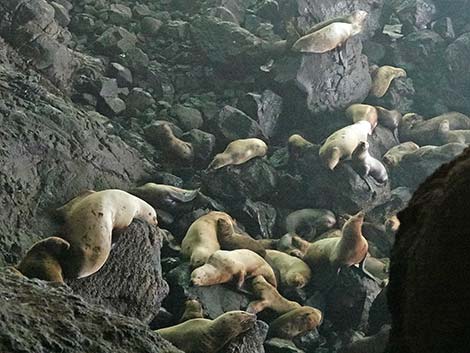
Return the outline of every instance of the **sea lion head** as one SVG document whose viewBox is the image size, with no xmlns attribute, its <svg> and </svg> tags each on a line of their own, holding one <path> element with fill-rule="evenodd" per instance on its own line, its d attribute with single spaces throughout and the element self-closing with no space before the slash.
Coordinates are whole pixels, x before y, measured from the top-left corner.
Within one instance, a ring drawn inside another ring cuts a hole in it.
<svg viewBox="0 0 470 353">
<path fill-rule="evenodd" d="M 358 232 L 362 234 L 361 230 L 365 216 L 365 212 L 361 211 L 356 214 L 350 217 L 345 223 L 342 230 L 343 230 L 343 235 L 349 231 L 352 233 L 356 233 Z"/>
<path fill-rule="evenodd" d="M 171 137 L 171 138 L 175 137 L 174 133 L 169 124 L 164 124 L 160 125 L 158 130 L 157 131 L 160 138 L 166 137 L 167 138 Z"/>
<path fill-rule="evenodd" d="M 301 334 L 308 331 L 312 330 L 321 324 L 323 319 L 323 316 L 321 311 L 315 308 L 307 306 L 302 307 L 291 311 L 292 318 L 291 329 L 295 330 L 294 333 Z"/>
<path fill-rule="evenodd" d="M 424 118 L 421 116 L 415 113 L 408 113 L 404 115 L 403 116 L 401 120 L 400 125 L 401 126 L 403 126 L 409 129 L 412 129 L 418 123 L 424 121 Z"/>
<path fill-rule="evenodd" d="M 219 218 L 217 221 L 217 236 L 223 238 L 232 235 L 234 232 L 234 227 L 232 222 L 231 222 L 227 219 L 223 218 Z"/>
<path fill-rule="evenodd" d="M 208 169 L 211 169 L 216 170 L 221 168 L 229 164 L 230 163 L 230 159 L 227 154 L 223 153 L 220 153 L 216 155 L 210 164 L 209 163 Z"/>
<path fill-rule="evenodd" d="M 225 313 L 217 318 L 217 323 L 224 327 L 231 328 L 234 332 L 241 333 L 253 328 L 257 318 L 255 314 L 244 311 L 240 311 L 236 310 L 237 311 L 232 311 Z"/>
<path fill-rule="evenodd" d="M 305 277 L 303 276 L 299 273 L 295 273 L 287 278 L 286 277 L 286 281 L 289 287 L 299 288 L 303 288 L 307 284 L 306 281 Z"/>
<path fill-rule="evenodd" d="M 203 286 L 212 284 L 216 278 L 220 276 L 220 271 L 215 267 L 210 264 L 205 264 L 197 268 L 192 271 L 191 276 L 191 281 L 192 285 L 199 286 Z"/>
<path fill-rule="evenodd" d="M 440 133 L 446 133 L 450 131 L 450 125 L 449 120 L 445 119 L 439 124 L 438 131 Z"/>
<path fill-rule="evenodd" d="M 362 31 L 366 18 L 367 20 L 368 12 L 361 10 L 357 10 L 353 12 L 352 13 L 350 17 L 351 24 L 353 25 L 352 35 L 358 34 Z"/>
<path fill-rule="evenodd" d="M 394 233 L 399 230 L 398 229 L 400 225 L 400 222 L 397 216 L 396 215 L 389 217 L 385 222 L 384 224 L 386 232 L 389 233 Z"/>
<path fill-rule="evenodd" d="M 63 239 L 58 237 L 49 237 L 34 244 L 28 252 L 44 251 L 50 254 L 56 256 L 62 254 L 70 248 L 70 243 Z"/>
<path fill-rule="evenodd" d="M 158 225 L 158 221 L 156 212 L 154 208 L 144 202 L 147 205 L 142 205 L 139 211 L 136 215 L 138 218 L 146 222 L 151 225 Z"/>
</svg>

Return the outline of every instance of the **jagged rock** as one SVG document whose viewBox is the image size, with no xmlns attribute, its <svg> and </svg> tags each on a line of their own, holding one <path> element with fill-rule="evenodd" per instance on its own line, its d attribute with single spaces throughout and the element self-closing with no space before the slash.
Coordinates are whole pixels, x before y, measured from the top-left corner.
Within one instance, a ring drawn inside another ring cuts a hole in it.
<svg viewBox="0 0 470 353">
<path fill-rule="evenodd" d="M 108 19 L 112 24 L 120 26 L 121 25 L 125 25 L 131 21 L 132 17 L 132 12 L 130 8 L 122 4 L 111 4 L 107 14 L 108 14 Z"/>
<path fill-rule="evenodd" d="M 150 93 L 138 87 L 134 87 L 130 92 L 126 100 L 126 106 L 132 110 L 143 111 L 153 105 L 155 101 Z"/>
<path fill-rule="evenodd" d="M 184 263 L 167 273 L 166 278 L 170 286 L 170 294 L 164 302 L 164 306 L 170 310 L 172 310 L 176 317 L 180 317 L 183 309 L 180 304 L 187 298 L 198 298 L 208 318 L 213 319 L 228 311 L 235 310 L 245 310 L 251 300 L 246 295 L 234 290 L 235 287 L 230 287 L 230 284 L 217 285 L 200 287 L 191 285 L 190 277 L 191 271 L 189 263 Z"/>
<path fill-rule="evenodd" d="M 94 33 L 95 29 L 95 24 L 96 18 L 93 16 L 89 14 L 85 13 L 78 13 L 80 14 L 76 14 L 72 17 L 70 26 L 71 30 L 78 34 L 85 34 Z"/>
<path fill-rule="evenodd" d="M 201 130 L 196 129 L 192 129 L 181 136 L 182 140 L 189 142 L 193 147 L 195 161 L 198 161 L 202 163 L 208 162 L 212 155 L 215 145 L 216 140 L 214 135 Z"/>
<path fill-rule="evenodd" d="M 141 49 L 136 47 L 132 47 L 123 55 L 119 55 L 118 60 L 121 64 L 125 66 L 130 68 L 135 73 L 144 74 L 142 73 L 147 73 L 150 62 L 148 55 Z"/>
<path fill-rule="evenodd" d="M 258 320 L 253 328 L 246 332 L 241 335 L 232 341 L 225 347 L 219 352 L 223 353 L 265 353 L 264 349 L 263 344 L 266 338 L 268 332 L 269 326 L 264 322 Z"/>
<path fill-rule="evenodd" d="M 231 106 L 227 105 L 220 110 L 218 117 L 213 119 L 216 126 L 216 128 L 223 138 L 229 142 L 237 139 L 241 139 L 253 137 L 263 137 L 263 132 L 261 126 L 254 120 L 243 112 Z"/>
<path fill-rule="evenodd" d="M 144 17 L 141 21 L 141 33 L 142 33 L 147 36 L 154 36 L 159 33 L 160 30 L 163 24 L 164 23 L 160 20 L 156 19 L 152 17 Z"/>
<path fill-rule="evenodd" d="M 264 202 L 254 202 L 248 199 L 242 204 L 235 204 L 231 206 L 231 215 L 241 222 L 245 226 L 245 230 L 250 234 L 263 237 L 261 238 L 274 238 L 275 235 L 274 228 L 276 224 L 277 216 L 276 209 L 272 206 Z"/>
<path fill-rule="evenodd" d="M 113 78 L 115 78 L 117 82 L 119 87 L 128 87 L 132 85 L 133 80 L 131 71 L 127 68 L 118 63 L 111 63 L 110 66 L 109 71 L 109 75 Z"/>
<path fill-rule="evenodd" d="M 201 127 L 203 123 L 202 115 L 197 109 L 189 107 L 180 104 L 176 104 L 171 110 L 171 114 L 177 119 L 178 124 L 184 131 L 188 131 L 192 129 L 197 129 Z"/>
<path fill-rule="evenodd" d="M 417 92 L 414 87 L 414 82 L 409 78 L 395 78 L 392 82 L 387 92 L 383 97 L 379 98 L 369 97 L 366 102 L 370 104 L 375 105 L 381 106 L 387 109 L 396 110 L 403 114 L 409 113 L 415 109 L 413 109 L 415 102 L 415 93 Z M 429 111 L 429 108 L 425 111 Z"/>
<path fill-rule="evenodd" d="M 454 90 L 462 92 L 467 92 L 470 87 L 470 75 L 464 65 L 466 59 L 470 53 L 470 33 L 465 33 L 460 36 L 452 43 L 449 45 L 445 51 L 445 60 L 448 69 L 447 76 L 451 86 Z M 468 98 L 470 95 L 466 94 Z"/>
<path fill-rule="evenodd" d="M 176 41 L 181 41 L 187 39 L 189 32 L 189 26 L 188 22 L 179 20 L 173 20 L 175 21 L 170 21 L 164 24 L 162 31 L 168 37 Z"/>
<path fill-rule="evenodd" d="M 52 7 L 53 5 L 55 15 L 55 19 L 58 23 L 59 25 L 63 27 L 67 27 L 71 21 L 70 16 L 67 9 L 62 5 L 56 2 L 51 2 Z"/>
<path fill-rule="evenodd" d="M 404 25 L 404 29 L 406 33 L 414 32 L 417 28 L 418 30 L 425 29 L 431 23 L 434 18 L 436 14 L 436 6 L 432 0 L 414 0 L 408 1 L 396 2 L 397 6 L 395 8 L 396 13 L 400 21 L 400 23 Z"/>
<path fill-rule="evenodd" d="M 469 198 L 470 149 L 467 149 L 453 161 L 441 167 L 418 188 L 406 209 L 399 213 L 400 225 L 391 259 L 390 280 L 388 291 L 388 303 L 392 316 L 392 328 L 390 339 L 389 350 L 397 353 L 440 352 L 465 352 L 468 348 L 470 310 L 469 303 L 469 275 L 467 250 L 469 241 L 468 233 L 469 219 L 466 206 Z M 443 318 L 436 321 L 436 317 Z"/>
<path fill-rule="evenodd" d="M 0 296 L 4 299 L 0 309 L 0 351 L 7 353 L 32 352 L 45 352 L 58 351 L 66 353 L 92 351 L 98 353 L 126 352 L 133 353 L 141 352 L 156 353 L 182 353 L 138 320 L 111 313 L 102 306 L 88 303 L 79 296 L 73 293 L 68 286 L 53 284 L 38 280 L 29 280 L 1 269 L 0 274 Z"/>
<path fill-rule="evenodd" d="M 157 315 L 161 303 L 169 291 L 168 284 L 163 280 L 160 259 L 160 251 L 162 244 L 162 232 L 136 219 L 124 233 L 120 235 L 110 254 L 109 258 L 101 269 L 89 277 L 67 282 L 76 292 L 91 302 L 101 304 L 114 311 L 127 316 L 135 317 L 145 322 L 149 322 Z"/>
<path fill-rule="evenodd" d="M 456 36 L 452 20 L 450 17 L 443 17 L 433 22 L 431 28 L 443 38 L 447 40 L 451 40 L 455 39 Z"/>
<path fill-rule="evenodd" d="M 325 339 L 319 334 L 318 329 L 314 329 L 309 331 L 294 338 L 293 341 L 296 346 L 306 352 L 316 351 L 321 345 L 325 343 L 324 341 Z"/>
<path fill-rule="evenodd" d="M 101 36 L 97 38 L 96 43 L 96 50 L 101 53 L 105 55 L 117 56 L 118 55 L 126 52 L 135 47 L 137 40 L 136 36 L 125 29 L 121 27 L 114 26 L 106 30 Z"/>
<path fill-rule="evenodd" d="M 296 346 L 292 341 L 284 339 L 276 338 L 271 338 L 265 342 L 265 345 L 266 353 L 304 353 L 304 351 L 296 347 Z"/>
<path fill-rule="evenodd" d="M 118 97 L 119 91 L 118 85 L 116 79 L 103 78 L 100 80 L 101 88 L 99 93 L 100 97 L 98 103 L 97 110 L 103 114 L 109 116 L 114 116 L 119 114 L 126 110 L 126 104 L 122 99 Z"/>
<path fill-rule="evenodd" d="M 278 120 L 282 111 L 282 98 L 278 95 L 270 90 L 266 90 L 261 93 L 263 94 L 248 93 L 245 98 L 247 100 L 252 100 L 254 103 L 246 102 L 245 104 L 256 106 L 251 109 L 253 111 L 246 111 L 250 114 L 254 114 L 251 116 L 257 116 L 257 119 L 264 136 L 271 137 L 275 132 L 278 125 Z"/>
<path fill-rule="evenodd" d="M 152 10 L 146 5 L 144 4 L 136 4 L 132 9 L 133 16 L 136 18 L 142 18 L 150 16 L 154 15 L 153 14 Z"/>
<path fill-rule="evenodd" d="M 379 332 L 383 325 L 391 323 L 391 315 L 388 307 L 387 294 L 387 288 L 389 287 L 384 287 L 377 296 L 373 302 L 369 312 L 368 335 L 374 335 Z"/>
</svg>

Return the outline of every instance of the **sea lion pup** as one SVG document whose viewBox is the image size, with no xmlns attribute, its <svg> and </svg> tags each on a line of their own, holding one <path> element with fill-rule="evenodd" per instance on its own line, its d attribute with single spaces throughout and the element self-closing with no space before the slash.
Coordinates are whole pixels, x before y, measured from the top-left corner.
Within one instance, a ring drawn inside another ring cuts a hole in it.
<svg viewBox="0 0 470 353">
<path fill-rule="evenodd" d="M 383 97 L 387 92 L 392 81 L 396 78 L 407 77 L 406 71 L 404 69 L 396 67 L 386 65 L 378 68 L 372 74 L 372 85 L 369 94 L 374 97 L 379 98 Z"/>
<path fill-rule="evenodd" d="M 309 283 L 311 276 L 311 270 L 307 264 L 302 260 L 298 258 L 276 250 L 266 250 L 266 260 L 279 275 L 279 284 L 285 288 L 302 288 Z"/>
<path fill-rule="evenodd" d="M 294 160 L 300 158 L 306 150 L 314 146 L 315 145 L 308 141 L 300 135 L 298 134 L 294 134 L 289 137 L 287 145 L 288 150 L 289 158 Z"/>
<path fill-rule="evenodd" d="M 135 218 L 145 221 L 151 225 L 158 225 L 156 210 L 143 200 L 124 191 L 115 189 L 110 189 L 97 192 L 92 192 L 84 196 L 80 195 L 57 210 L 64 217 L 65 223 L 64 239 L 70 243 L 69 255 L 66 261 L 62 262 L 65 278 L 80 278 L 88 276 L 98 271 L 105 263 L 111 250 L 112 236 L 112 231 L 121 231 L 127 228 Z"/>
<path fill-rule="evenodd" d="M 345 112 L 346 117 L 351 121 L 355 123 L 359 121 L 368 121 L 371 125 L 373 131 L 377 125 L 378 121 L 378 114 L 377 110 L 374 106 L 363 104 L 353 104 L 347 108 Z"/>
<path fill-rule="evenodd" d="M 191 281 L 193 285 L 200 286 L 205 286 L 226 283 L 236 278 L 237 288 L 241 289 L 247 276 L 248 278 L 260 275 L 264 277 L 273 286 L 277 287 L 275 275 L 271 267 L 262 257 L 250 250 L 244 249 L 239 249 L 230 251 L 218 250 L 209 257 L 206 264 L 193 270 L 191 274 Z"/>
<path fill-rule="evenodd" d="M 390 325 L 384 325 L 378 333 L 372 336 L 365 337 L 361 339 L 356 340 L 340 350 L 339 353 L 382 353 L 386 351 L 387 344 L 388 344 L 391 327 Z"/>
<path fill-rule="evenodd" d="M 375 106 L 377 113 L 378 119 L 378 123 L 383 126 L 395 132 L 399 125 L 402 118 L 402 114 L 397 110 L 389 110 L 379 106 Z"/>
<path fill-rule="evenodd" d="M 329 136 L 319 150 L 319 154 L 322 161 L 330 170 L 333 170 L 341 160 L 350 158 L 352 153 L 361 141 L 367 141 L 367 137 L 372 133 L 371 124 L 367 121 L 360 121 L 356 123 L 345 127 L 335 132 Z"/>
<path fill-rule="evenodd" d="M 382 163 L 378 160 L 372 157 L 369 152 L 369 143 L 365 141 L 361 141 L 353 152 L 351 157 L 352 161 L 352 166 L 355 171 L 363 178 L 371 189 L 372 190 L 371 186 L 365 178 L 369 175 L 380 184 L 384 184 L 388 179 L 388 175 L 386 169 Z"/>
<path fill-rule="evenodd" d="M 246 311 L 255 314 L 268 308 L 280 315 L 282 315 L 290 311 L 300 308 L 302 306 L 295 301 L 291 301 L 283 297 L 277 290 L 277 289 L 266 281 L 263 276 L 256 276 L 253 280 L 251 286 L 254 294 L 258 299 L 249 303 Z"/>
<path fill-rule="evenodd" d="M 266 254 L 266 251 L 262 244 L 248 235 L 244 234 L 237 233 L 234 228 L 234 224 L 223 218 L 217 219 L 217 238 L 222 249 L 226 250 L 247 249 L 252 251 L 264 258 Z"/>
<path fill-rule="evenodd" d="M 322 312 L 315 308 L 307 306 L 302 306 L 302 307 L 292 310 L 282 315 L 270 323 L 270 327 L 268 333 L 269 337 L 276 337 L 290 340 L 303 333 L 310 331 L 319 326 L 322 322 Z"/>
<path fill-rule="evenodd" d="M 331 268 L 337 272 L 344 267 L 349 267 L 355 264 L 360 264 L 360 267 L 364 274 L 375 280 L 377 280 L 365 270 L 364 265 L 368 252 L 368 243 L 361 230 L 365 215 L 363 212 L 359 212 L 346 221 L 342 229 L 342 236 L 335 238 L 328 238 L 322 239 L 310 244 L 303 259 L 312 269 L 325 265 Z"/>
<path fill-rule="evenodd" d="M 440 142 L 444 144 L 453 143 L 457 143 L 466 144 L 470 143 L 470 130 L 450 130 L 450 124 L 448 120 L 443 120 L 440 124 L 438 128 L 438 138 L 442 141 Z"/>
<path fill-rule="evenodd" d="M 172 209 L 179 205 L 193 201 L 199 195 L 199 189 L 193 190 L 187 190 L 169 185 L 151 183 L 147 183 L 142 186 L 131 189 L 130 193 L 144 200 L 156 208 L 167 209 Z"/>
<path fill-rule="evenodd" d="M 217 236 L 217 221 L 222 218 L 226 219 L 229 224 L 233 222 L 232 218 L 225 212 L 212 211 L 194 221 L 188 229 L 184 238 L 181 244 L 181 252 L 184 258 L 189 259 L 192 268 L 195 268 L 204 265 L 210 256 L 218 250 L 220 250 L 220 245 Z"/>
<path fill-rule="evenodd" d="M 298 39 L 292 47 L 292 51 L 307 53 L 324 53 L 343 46 L 348 39 L 355 35 L 359 34 L 363 29 L 364 24 L 368 14 L 366 11 L 356 10 L 349 15 L 340 17 L 319 23 L 309 30 L 308 34 Z"/>
<path fill-rule="evenodd" d="M 157 139 L 159 139 L 159 145 L 163 151 L 167 152 L 170 158 L 174 156 L 178 159 L 184 161 L 192 161 L 194 157 L 193 145 L 180 139 L 175 136 L 169 124 L 160 124 L 156 130 Z"/>
<path fill-rule="evenodd" d="M 156 330 L 161 336 L 186 353 L 217 353 L 230 341 L 244 332 L 254 327 L 256 320 L 256 315 L 242 311 L 230 311 L 221 315 L 214 320 L 200 318 L 192 319 L 174 326 Z"/>
<path fill-rule="evenodd" d="M 396 167 L 405 155 L 409 154 L 419 149 L 419 146 L 413 142 L 409 141 L 409 142 L 402 143 L 398 145 L 393 147 L 385 153 L 382 159 L 385 165 L 389 167 Z"/>
<path fill-rule="evenodd" d="M 179 323 L 181 323 L 187 321 L 191 319 L 202 318 L 204 317 L 203 310 L 201 303 L 197 300 L 193 299 L 190 299 L 185 301 L 185 310 L 182 315 L 179 321 Z"/>
<path fill-rule="evenodd" d="M 302 209 L 290 213 L 286 218 L 286 231 L 291 234 L 303 235 L 304 234 L 308 235 L 308 240 L 312 239 L 319 234 L 333 227 L 336 223 L 336 218 L 333 212 L 325 209 Z"/>
<path fill-rule="evenodd" d="M 49 237 L 34 244 L 27 252 L 15 269 L 28 278 L 35 278 L 47 281 L 63 283 L 63 274 L 61 262 L 66 261 L 67 259 L 67 252 L 70 247 L 69 243 L 63 239 L 58 237 Z"/>
<path fill-rule="evenodd" d="M 216 170 L 228 165 L 239 165 L 244 163 L 255 157 L 262 157 L 266 155 L 268 148 L 265 142 L 257 138 L 250 138 L 246 139 L 240 139 L 230 142 L 222 153 L 217 154 L 207 168 Z"/>
</svg>

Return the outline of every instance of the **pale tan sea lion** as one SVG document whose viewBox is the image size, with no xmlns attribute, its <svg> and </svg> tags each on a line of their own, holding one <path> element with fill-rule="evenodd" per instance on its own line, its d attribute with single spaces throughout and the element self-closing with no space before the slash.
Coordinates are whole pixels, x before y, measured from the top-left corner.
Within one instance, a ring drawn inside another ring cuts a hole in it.
<svg viewBox="0 0 470 353">
<path fill-rule="evenodd" d="M 203 310 L 201 303 L 198 300 L 192 299 L 188 300 L 186 300 L 185 305 L 185 310 L 182 315 L 179 321 L 181 323 L 187 321 L 191 319 L 202 318 L 204 317 Z"/>
<path fill-rule="evenodd" d="M 206 264 L 193 270 L 191 274 L 191 280 L 193 285 L 202 286 L 206 286 L 230 282 L 232 279 L 236 279 L 237 288 L 241 288 L 246 278 L 254 277 L 260 275 L 264 277 L 273 286 L 277 287 L 275 275 L 271 267 L 262 257 L 250 250 L 244 249 L 240 249 L 230 251 L 218 250 L 209 257 Z"/>
<path fill-rule="evenodd" d="M 310 267 L 302 260 L 298 258 L 276 250 L 266 250 L 266 260 L 277 273 L 279 273 L 279 284 L 285 288 L 302 288 L 309 283 L 312 275 Z"/>
<path fill-rule="evenodd" d="M 363 104 L 353 104 L 347 108 L 345 112 L 346 117 L 351 121 L 355 123 L 359 121 L 367 121 L 371 124 L 372 130 L 377 126 L 378 120 L 378 114 L 377 110 L 374 106 Z"/>
<path fill-rule="evenodd" d="M 287 145 L 289 157 L 291 159 L 297 159 L 301 157 L 305 151 L 314 146 L 315 145 L 308 141 L 300 135 L 298 134 L 294 134 L 289 137 Z"/>
<path fill-rule="evenodd" d="M 325 209 L 302 209 L 290 213 L 286 218 L 286 231 L 291 234 L 301 235 L 306 234 L 306 238 L 310 240 L 314 238 L 319 234 L 333 227 L 336 223 L 336 218 L 333 212 Z"/>
<path fill-rule="evenodd" d="M 129 192 L 147 202 L 155 208 L 170 209 L 175 207 L 175 206 L 193 201 L 199 195 L 199 189 L 193 190 L 189 190 L 183 189 L 169 185 L 151 183 L 147 183 L 142 186 L 131 189 Z"/>
<path fill-rule="evenodd" d="M 224 151 L 224 152 L 217 154 L 207 168 L 216 170 L 228 165 L 240 165 L 256 157 L 261 157 L 265 156 L 268 150 L 268 147 L 265 142 L 257 138 L 250 138 L 246 139 L 241 139 L 230 142 Z"/>
<path fill-rule="evenodd" d="M 169 159 L 176 157 L 177 160 L 184 161 L 192 161 L 194 157 L 193 145 L 180 139 L 175 136 L 169 124 L 161 124 L 156 131 L 157 137 L 160 141 L 159 142 L 160 147 L 161 145 L 162 150 L 166 152 Z"/>
<path fill-rule="evenodd" d="M 255 239 L 246 234 L 237 233 L 234 228 L 234 224 L 223 218 L 219 218 L 217 222 L 217 235 L 220 246 L 223 250 L 247 249 L 252 251 L 264 258 L 266 254 L 266 251 L 262 244 Z"/>
<path fill-rule="evenodd" d="M 379 98 L 383 97 L 387 92 L 389 88 L 392 81 L 397 78 L 403 77 L 407 77 L 406 71 L 404 69 L 396 67 L 386 65 L 380 67 L 372 73 L 372 84 L 370 92 L 371 96 Z"/>
<path fill-rule="evenodd" d="M 187 353 L 217 353 L 229 342 L 244 332 L 254 327 L 256 320 L 256 315 L 242 311 L 231 311 L 221 315 L 214 320 L 200 318 L 192 319 L 174 326 L 157 330 L 155 331 L 178 348 Z"/>
<path fill-rule="evenodd" d="M 232 224 L 233 220 L 227 213 L 223 212 L 212 211 L 193 222 L 189 228 L 181 244 L 181 252 L 184 258 L 189 259 L 190 263 L 193 268 L 204 265 L 210 256 L 218 250 L 220 250 L 220 245 L 217 236 L 217 221 L 222 218 L 225 219 Z"/>
<path fill-rule="evenodd" d="M 290 311 L 271 322 L 268 334 L 269 336 L 287 339 L 292 339 L 301 334 L 310 331 L 319 326 L 322 322 L 322 312 L 316 308 L 305 306 Z"/>
<path fill-rule="evenodd" d="M 254 294 L 258 299 L 250 302 L 246 311 L 255 314 L 268 308 L 280 315 L 282 315 L 290 311 L 300 308 L 302 306 L 295 301 L 291 301 L 283 297 L 278 291 L 278 290 L 266 281 L 263 276 L 256 276 L 252 282 L 252 289 Z"/>
<path fill-rule="evenodd" d="M 89 192 L 86 196 L 80 195 L 57 210 L 63 215 L 65 222 L 65 229 L 63 238 L 70 243 L 69 258 L 63 264 L 63 270 L 66 278 L 80 278 L 88 276 L 99 270 L 105 263 L 111 250 L 112 236 L 112 231 L 121 231 L 127 228 L 135 218 L 145 221 L 151 225 L 158 225 L 155 209 L 144 201 L 124 191 L 115 189 L 109 189 L 97 192 Z"/>
<path fill-rule="evenodd" d="M 356 123 L 345 127 L 335 132 L 329 136 L 319 150 L 319 154 L 322 161 L 331 171 L 336 167 L 340 160 L 346 159 L 350 159 L 352 153 L 361 141 L 367 141 L 367 137 L 372 133 L 371 124 L 367 121 L 360 121 Z"/>
<path fill-rule="evenodd" d="M 29 278 L 35 278 L 47 281 L 63 283 L 63 274 L 61 262 L 67 261 L 67 254 L 70 244 L 62 238 L 56 237 L 50 237 L 35 243 L 27 252 L 20 262 L 14 269 L 18 270 L 20 273 Z"/>
<path fill-rule="evenodd" d="M 450 130 L 450 124 L 448 120 L 443 120 L 440 124 L 438 128 L 438 137 L 441 141 L 440 142 L 444 144 L 453 143 L 457 143 L 466 144 L 470 143 L 470 130 Z"/>
<path fill-rule="evenodd" d="M 385 165 L 392 167 L 396 167 L 405 155 L 409 154 L 419 149 L 419 146 L 413 142 L 409 141 L 398 145 L 393 147 L 385 153 L 382 159 Z"/>
<path fill-rule="evenodd" d="M 365 178 L 369 175 L 380 184 L 383 184 L 387 182 L 388 178 L 387 170 L 381 162 L 370 155 L 369 150 L 369 143 L 366 141 L 361 141 L 353 152 L 351 157 L 352 161 L 352 166 L 355 171 L 363 178 Z M 372 189 L 367 180 L 365 180 L 368 185 Z"/>
<path fill-rule="evenodd" d="M 320 23 L 312 28 L 307 35 L 303 36 L 295 42 L 292 48 L 293 51 L 307 53 L 324 53 L 343 46 L 348 39 L 355 35 L 359 34 L 362 30 L 368 14 L 366 11 L 356 10 L 348 16 L 344 16 Z"/>
</svg>

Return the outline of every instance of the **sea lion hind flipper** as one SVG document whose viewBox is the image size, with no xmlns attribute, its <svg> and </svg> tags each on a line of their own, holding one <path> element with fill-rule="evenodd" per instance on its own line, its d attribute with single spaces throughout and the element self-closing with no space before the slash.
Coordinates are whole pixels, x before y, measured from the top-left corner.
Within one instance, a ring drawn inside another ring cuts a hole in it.
<svg viewBox="0 0 470 353">
<path fill-rule="evenodd" d="M 170 191 L 170 194 L 171 198 L 177 201 L 185 203 L 193 201 L 198 195 L 199 191 L 199 189 L 194 189 L 196 190 L 174 190 Z"/>
</svg>

